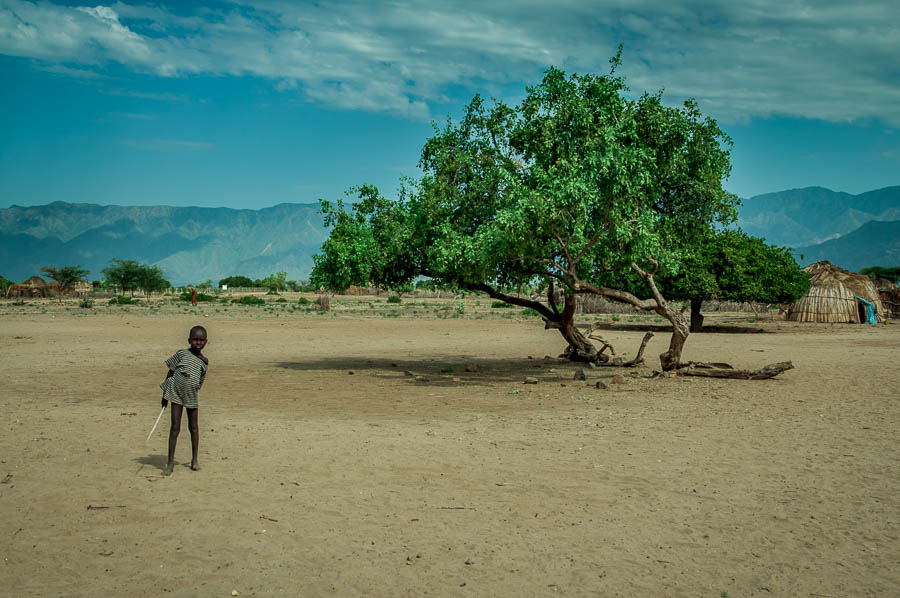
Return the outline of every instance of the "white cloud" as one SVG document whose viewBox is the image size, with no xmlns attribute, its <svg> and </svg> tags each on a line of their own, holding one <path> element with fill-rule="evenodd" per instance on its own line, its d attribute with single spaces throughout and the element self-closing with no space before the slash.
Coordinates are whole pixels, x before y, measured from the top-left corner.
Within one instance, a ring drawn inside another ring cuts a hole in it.
<svg viewBox="0 0 900 598">
<path fill-rule="evenodd" d="M 500 95 L 505 86 L 533 82 L 545 67 L 556 64 L 568 70 L 607 72 L 607 60 L 620 41 L 626 43 L 623 71 L 635 91 L 663 89 L 673 102 L 692 95 L 700 100 L 702 110 L 726 122 L 761 116 L 787 115 L 838 121 L 876 118 L 900 127 L 900 84 L 895 53 L 900 44 L 900 7 L 895 0 L 871 0 L 859 5 L 833 0 L 756 0 L 741 2 L 646 0 L 491 2 L 381 2 L 301 3 L 285 0 L 248 0 L 187 10 L 118 2 L 110 6 L 72 8 L 45 2 L 0 0 L 0 53 L 30 57 L 75 67 L 117 62 L 135 70 L 170 77 L 196 74 L 247 75 L 269 78 L 281 90 L 296 90 L 308 99 L 339 108 L 390 112 L 412 118 L 426 118 L 429 104 L 448 101 L 454 90 L 481 90 Z"/>
</svg>

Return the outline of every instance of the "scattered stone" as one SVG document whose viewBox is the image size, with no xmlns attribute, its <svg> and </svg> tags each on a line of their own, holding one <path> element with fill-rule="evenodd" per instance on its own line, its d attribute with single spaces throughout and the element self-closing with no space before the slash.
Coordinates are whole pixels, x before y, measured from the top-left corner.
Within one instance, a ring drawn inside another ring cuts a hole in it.
<svg viewBox="0 0 900 598">
<path fill-rule="evenodd" d="M 612 359 L 611 364 L 613 366 L 621 366 L 625 364 L 626 360 L 622 357 L 616 357 Z"/>
<path fill-rule="evenodd" d="M 534 357 L 530 355 L 526 358 L 530 360 L 533 359 L 534 359 Z"/>
<path fill-rule="evenodd" d="M 427 382 L 430 380 L 426 377 L 421 375 L 417 375 L 416 377 L 415 375 L 415 381 L 418 382 Z"/>
<path fill-rule="evenodd" d="M 416 376 L 412 372 L 407 370 L 408 371 L 404 371 L 404 375 L 410 377 Z"/>
<path fill-rule="evenodd" d="M 396 363 L 392 363 L 391 366 L 392 367 L 398 367 Z"/>
<path fill-rule="evenodd" d="M 598 380 L 595 385 L 596 388 L 599 389 L 603 390 L 608 389 L 608 385 L 604 382 L 600 380 Z"/>
<path fill-rule="evenodd" d="M 353 370 L 349 370 L 351 371 L 348 371 L 348 375 L 354 375 L 355 372 Z"/>
<path fill-rule="evenodd" d="M 611 382 L 611 383 L 618 384 L 626 384 L 627 382 L 626 378 L 622 375 L 621 374 L 617 374 L 612 377 Z"/>
<path fill-rule="evenodd" d="M 533 377 L 525 377 L 524 382 L 524 384 L 538 384 L 539 380 L 537 378 Z"/>
<path fill-rule="evenodd" d="M 597 367 L 596 363 L 592 362 L 589 362 L 586 364 L 588 368 L 593 369 L 597 368 Z"/>
<path fill-rule="evenodd" d="M 554 358 L 549 355 L 545 355 L 543 359 L 546 360 L 553 360 Z"/>
<path fill-rule="evenodd" d="M 454 377 L 452 380 L 457 383 L 461 382 L 461 378 L 457 377 Z"/>
<path fill-rule="evenodd" d="M 480 366 L 477 364 L 469 363 L 471 364 L 466 364 L 465 369 L 466 372 L 471 372 L 475 373 L 480 372 Z"/>
<path fill-rule="evenodd" d="M 587 379 L 587 376 L 583 368 L 578 368 L 580 369 L 577 369 L 574 375 L 574 380 L 579 380 L 583 381 Z"/>
</svg>

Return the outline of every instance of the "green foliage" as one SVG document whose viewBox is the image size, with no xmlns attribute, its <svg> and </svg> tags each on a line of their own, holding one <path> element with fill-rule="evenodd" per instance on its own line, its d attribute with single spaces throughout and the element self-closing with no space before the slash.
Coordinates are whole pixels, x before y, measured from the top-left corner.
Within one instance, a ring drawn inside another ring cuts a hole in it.
<svg viewBox="0 0 900 598">
<path fill-rule="evenodd" d="M 763 239 L 750 236 L 738 230 L 719 230 L 698 238 L 695 245 L 684 250 L 678 273 L 658 276 L 656 282 L 661 292 L 670 298 L 700 301 L 714 299 L 729 301 L 777 303 L 792 302 L 807 294 L 811 283 L 809 276 L 796 263 L 789 248 L 767 245 Z M 631 272 L 623 276 L 607 273 L 599 277 L 603 284 L 618 286 L 642 298 L 650 296 L 639 277 Z"/>
<path fill-rule="evenodd" d="M 135 283 L 138 288 L 143 290 L 148 297 L 154 292 L 163 292 L 171 287 L 170 283 L 166 278 L 160 266 L 153 266 L 141 265 L 136 274 Z"/>
<path fill-rule="evenodd" d="M 0 276 L 0 293 L 5 293 L 7 289 L 13 282 L 9 280 L 2 276 Z"/>
<path fill-rule="evenodd" d="M 114 258 L 107 267 L 101 271 L 105 278 L 106 286 L 110 286 L 122 292 L 139 290 L 143 290 L 148 296 L 154 292 L 161 292 L 171 286 L 160 267 L 143 264 L 134 260 L 123 260 L 119 258 Z"/>
<path fill-rule="evenodd" d="M 510 308 L 515 307 L 511 304 L 507 303 L 503 301 L 493 301 L 491 304 L 491 308 L 498 309 L 506 308 Z"/>
<path fill-rule="evenodd" d="M 298 301 L 298 304 L 302 306 L 306 306 L 306 305 L 310 304 L 310 301 L 305 297 L 300 297 Z"/>
<path fill-rule="evenodd" d="M 110 299 L 108 302 L 109 305 L 136 305 L 140 304 L 140 301 L 131 297 L 119 295 Z"/>
<path fill-rule="evenodd" d="M 86 297 L 82 297 L 79 302 L 79 308 L 92 309 L 94 302 L 92 298 Z"/>
<path fill-rule="evenodd" d="M 239 298 L 233 299 L 230 301 L 234 304 L 247 305 L 254 306 L 265 305 L 265 300 L 259 297 L 248 295 Z"/>
<path fill-rule="evenodd" d="M 271 291 L 280 291 L 287 290 L 288 287 L 286 278 L 287 274 L 286 272 L 279 272 L 270 275 L 264 279 L 255 281 L 256 285 L 262 287 L 269 289 Z"/>
<path fill-rule="evenodd" d="M 402 299 L 399 295 L 392 295 L 387 298 L 387 302 L 390 303 L 401 303 Z"/>
<path fill-rule="evenodd" d="M 900 282 L 900 266 L 896 267 L 890 267 L 872 266 L 860 270 L 859 273 L 870 277 L 871 278 L 883 278 L 895 282 L 895 283 Z"/>
<path fill-rule="evenodd" d="M 88 270 L 84 269 L 78 264 L 77 266 L 66 266 L 59 268 L 51 266 L 41 268 L 41 271 L 49 276 L 58 283 L 61 288 L 69 287 L 89 274 Z"/>
<path fill-rule="evenodd" d="M 245 276 L 236 275 L 227 277 L 219 281 L 219 286 L 227 285 L 229 288 L 238 287 L 254 287 L 253 280 Z"/>
</svg>

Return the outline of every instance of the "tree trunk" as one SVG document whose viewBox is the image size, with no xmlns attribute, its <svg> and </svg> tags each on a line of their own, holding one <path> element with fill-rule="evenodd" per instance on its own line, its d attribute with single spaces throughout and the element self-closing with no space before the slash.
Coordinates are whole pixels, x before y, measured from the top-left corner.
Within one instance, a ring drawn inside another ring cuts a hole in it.
<svg viewBox="0 0 900 598">
<path fill-rule="evenodd" d="M 673 331 L 668 350 L 659 356 L 663 372 L 678 369 L 683 348 L 690 331 L 688 323 L 683 314 L 679 311 L 672 309 L 668 302 L 656 308 L 656 311 L 671 322 L 673 327 Z"/>
<path fill-rule="evenodd" d="M 565 303 L 562 311 L 557 313 L 554 318 L 545 319 L 545 328 L 554 328 L 558 329 L 568 345 L 563 354 L 572 361 L 585 362 L 597 362 L 598 352 L 596 346 L 576 327 L 574 319 L 577 302 L 576 295 L 565 295 Z"/>
<path fill-rule="evenodd" d="M 702 300 L 698 299 L 691 299 L 690 303 L 691 309 L 690 332 L 702 332 L 704 317 L 701 313 Z"/>
</svg>

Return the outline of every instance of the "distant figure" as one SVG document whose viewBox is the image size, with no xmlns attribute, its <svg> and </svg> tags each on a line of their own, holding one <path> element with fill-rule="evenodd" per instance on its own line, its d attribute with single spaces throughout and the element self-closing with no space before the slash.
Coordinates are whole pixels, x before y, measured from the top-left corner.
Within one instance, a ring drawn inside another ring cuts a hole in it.
<svg viewBox="0 0 900 598">
<path fill-rule="evenodd" d="M 191 290 L 191 300 L 192 306 L 196 307 L 197 301 L 197 295 L 196 288 L 192 285 L 188 286 Z"/>
<path fill-rule="evenodd" d="M 201 353 L 207 342 L 207 330 L 202 326 L 195 326 L 190 330 L 189 339 L 190 349 L 180 349 L 165 362 L 169 370 L 166 378 L 160 386 L 163 392 L 161 404 L 164 409 L 171 402 L 171 425 L 168 443 L 168 462 L 161 475 L 167 476 L 172 473 L 174 466 L 174 457 L 177 440 L 180 430 L 183 410 L 188 409 L 188 427 L 190 432 L 192 447 L 192 455 L 191 470 L 199 470 L 198 456 L 199 436 L 198 413 L 198 392 L 204 382 L 208 366 L 208 359 Z"/>
</svg>

